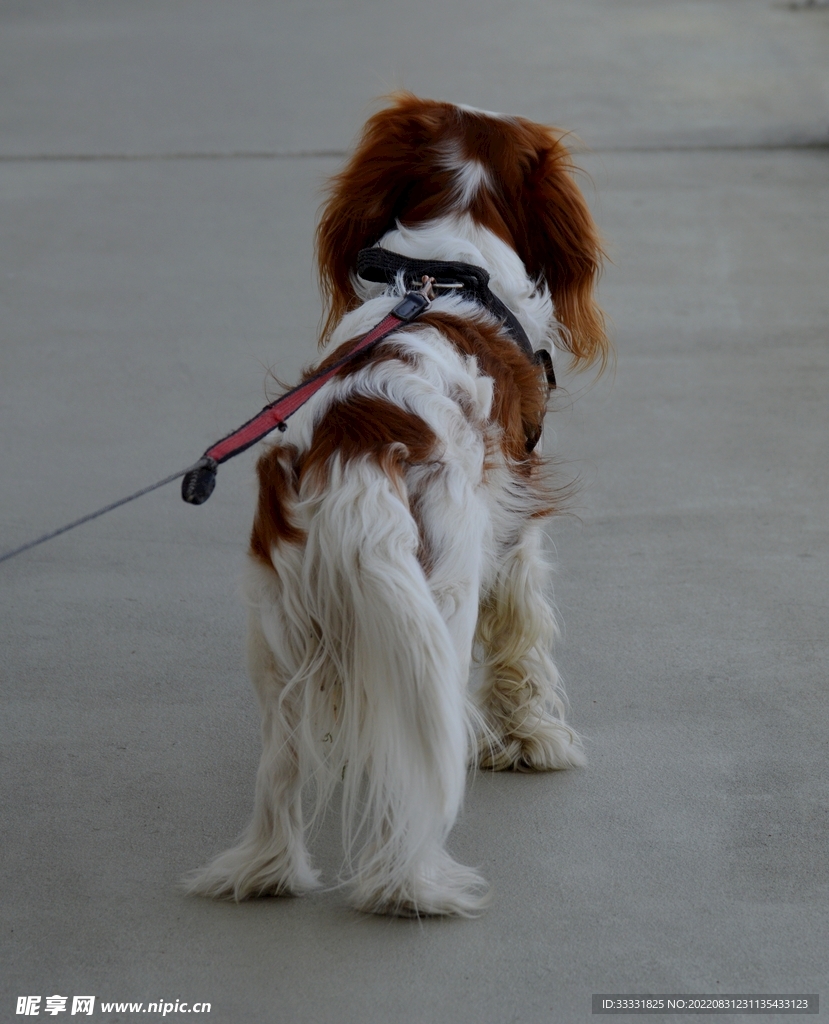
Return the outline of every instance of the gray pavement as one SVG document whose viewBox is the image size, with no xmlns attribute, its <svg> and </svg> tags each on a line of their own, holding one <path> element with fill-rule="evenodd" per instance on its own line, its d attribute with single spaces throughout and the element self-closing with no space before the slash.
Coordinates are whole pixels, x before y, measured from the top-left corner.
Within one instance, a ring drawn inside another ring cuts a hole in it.
<svg viewBox="0 0 829 1024">
<path fill-rule="evenodd" d="M 264 404 L 268 367 L 289 380 L 313 355 L 318 309 L 310 254 L 318 192 L 379 95 L 393 86 L 568 126 L 585 142 L 590 197 L 612 255 L 601 297 L 614 322 L 618 367 L 595 386 L 569 375 L 548 424 L 568 473 L 584 481 L 572 516 L 553 525 L 565 641 L 559 649 L 576 726 L 588 736 L 588 768 L 549 776 L 477 775 L 451 846 L 493 882 L 494 904 L 481 920 L 408 922 L 361 917 L 345 909 L 339 893 L 225 906 L 180 896 L 179 876 L 229 844 L 248 818 L 258 751 L 257 714 L 242 666 L 243 613 L 237 589 L 254 497 L 251 457 L 223 466 L 214 498 L 200 510 L 182 504 L 173 485 L 0 567 L 4 877 L 0 1016 L 11 1021 L 21 995 L 70 996 L 96 994 L 95 1020 L 149 1020 L 152 1014 L 100 1013 L 100 1001 L 209 1000 L 212 1022 L 547 1024 L 591 1019 L 591 993 L 818 993 L 829 1001 L 829 805 L 827 715 L 829 332 L 829 9 L 761 0 L 550 0 L 522 3 L 351 2 L 6 0 L 0 5 L 0 437 L 0 549 L 5 550 L 179 468 Z M 330 878 L 337 870 L 336 822 L 324 823 L 314 848 Z"/>
</svg>

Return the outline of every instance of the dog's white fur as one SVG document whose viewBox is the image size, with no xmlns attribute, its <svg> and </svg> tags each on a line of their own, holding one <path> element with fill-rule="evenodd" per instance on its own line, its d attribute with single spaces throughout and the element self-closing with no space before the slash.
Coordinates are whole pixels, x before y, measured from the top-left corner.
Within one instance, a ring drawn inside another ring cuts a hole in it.
<svg viewBox="0 0 829 1024">
<path fill-rule="evenodd" d="M 327 384 L 292 419 L 286 436 L 296 459 L 309 450 L 326 412 L 359 396 L 392 404 L 423 422 L 440 441 L 433 458 L 412 465 L 397 451 L 405 470 L 395 476 L 380 458 L 330 458 L 323 488 L 316 477 L 301 478 L 290 500 L 290 517 L 302 540 L 270 544 L 269 563 L 252 556 L 245 585 L 250 611 L 248 663 L 262 711 L 262 749 L 252 822 L 238 844 L 192 877 L 191 891 L 219 898 L 302 893 L 321 884 L 306 849 L 302 795 L 312 790 L 316 815 L 341 783 L 345 845 L 354 905 L 365 912 L 474 915 L 487 903 L 486 884 L 477 872 L 454 861 L 444 845 L 460 811 L 470 762 L 492 768 L 559 769 L 584 763 L 580 739 L 563 721 L 565 698 L 551 653 L 557 634 L 540 515 L 546 514 L 538 488 L 526 486 L 502 448 L 502 427 L 493 419 L 494 380 L 432 325 L 414 326 L 383 341 L 393 352 Z M 416 258 L 471 262 L 489 270 L 491 288 L 516 314 L 536 349 L 568 334 L 557 320 L 547 283 L 531 278 L 514 248 L 464 210 L 476 189 L 491 187 L 491 170 L 443 144 L 435 159 L 452 160 L 461 207 L 417 225 L 397 224 L 376 240 L 380 246 Z M 334 346 L 367 332 L 398 302 L 403 290 L 353 281 L 359 304 L 344 316 L 330 339 Z M 492 321 L 478 305 L 445 293 L 434 301 L 432 310 L 473 324 Z M 470 666 L 476 649 L 483 668 L 480 690 L 470 692 Z M 423 538 L 427 538 L 432 562 L 424 566 Z"/>
</svg>

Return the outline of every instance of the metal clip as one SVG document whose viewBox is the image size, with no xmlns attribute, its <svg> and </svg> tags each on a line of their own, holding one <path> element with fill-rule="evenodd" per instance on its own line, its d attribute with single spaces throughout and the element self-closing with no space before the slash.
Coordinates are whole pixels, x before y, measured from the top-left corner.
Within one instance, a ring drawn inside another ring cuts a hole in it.
<svg viewBox="0 0 829 1024">
<path fill-rule="evenodd" d="M 391 315 L 404 322 L 409 322 L 415 319 L 430 306 L 430 300 L 425 290 L 432 288 L 430 281 L 423 285 L 422 290 L 414 290 L 407 292 L 403 299 L 391 310 Z"/>
</svg>

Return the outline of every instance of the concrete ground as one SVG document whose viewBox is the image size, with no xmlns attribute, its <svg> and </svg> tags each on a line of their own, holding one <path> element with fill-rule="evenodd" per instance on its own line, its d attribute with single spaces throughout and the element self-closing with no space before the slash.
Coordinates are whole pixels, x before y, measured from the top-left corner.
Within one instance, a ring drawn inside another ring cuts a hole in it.
<svg viewBox="0 0 829 1024">
<path fill-rule="evenodd" d="M 204 448 L 264 405 L 268 366 L 288 380 L 313 356 L 318 309 L 310 251 L 319 191 L 381 93 L 397 87 L 564 125 L 583 139 L 589 194 L 613 260 L 601 287 L 618 346 L 618 369 L 595 386 L 567 375 L 549 421 L 564 469 L 584 482 L 572 517 L 554 524 L 565 640 L 559 651 L 576 725 L 588 737 L 589 768 L 550 776 L 477 775 L 451 847 L 492 881 L 495 902 L 480 920 L 412 922 L 363 917 L 346 910 L 340 893 L 226 906 L 181 896 L 179 876 L 231 842 L 249 815 L 258 747 L 256 707 L 242 668 L 243 612 L 237 589 L 254 498 L 251 456 L 226 465 L 206 507 L 185 507 L 173 485 L 0 566 L 3 785 L 2 1020 L 14 1020 L 18 996 L 68 996 L 97 995 L 93 1020 L 149 1020 L 153 1015 L 101 1011 L 101 1001 L 210 1001 L 212 1022 L 547 1024 L 591 1019 L 591 993 L 818 993 L 829 1001 L 829 810 L 827 700 L 829 352 L 829 8 L 754 0 L 461 0 L 453 5 L 403 0 L 234 0 L 5 0 L 0 6 L 0 290 L 0 550 L 10 548 L 189 464 Z M 324 825 L 315 849 L 330 878 L 338 867 L 335 823 Z"/>
</svg>

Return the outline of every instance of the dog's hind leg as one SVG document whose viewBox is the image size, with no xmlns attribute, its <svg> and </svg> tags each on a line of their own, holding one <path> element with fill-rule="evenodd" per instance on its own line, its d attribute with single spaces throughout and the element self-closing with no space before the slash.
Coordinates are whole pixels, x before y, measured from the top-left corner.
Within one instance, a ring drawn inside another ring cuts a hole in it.
<svg viewBox="0 0 829 1024">
<path fill-rule="evenodd" d="M 566 700 L 551 652 L 559 631 L 548 591 L 550 568 L 543 549 L 543 536 L 540 524 L 527 524 L 519 541 L 509 549 L 499 568 L 496 580 L 480 606 L 477 637 L 483 648 L 484 684 L 478 698 L 487 726 L 479 740 L 478 766 L 486 769 L 532 771 L 566 768 L 585 764 L 580 738 L 563 721 Z"/>
<path fill-rule="evenodd" d="M 260 699 L 262 711 L 262 753 L 256 781 L 253 818 L 237 846 L 225 852 L 189 878 L 188 891 L 194 894 L 239 900 L 254 896 L 299 894 L 319 886 L 317 873 L 311 866 L 305 844 L 301 800 L 301 786 L 296 733 L 298 718 L 295 695 L 289 693 L 281 700 L 281 674 L 259 624 L 259 609 L 251 609 L 248 648 L 249 670 Z"/>
</svg>

